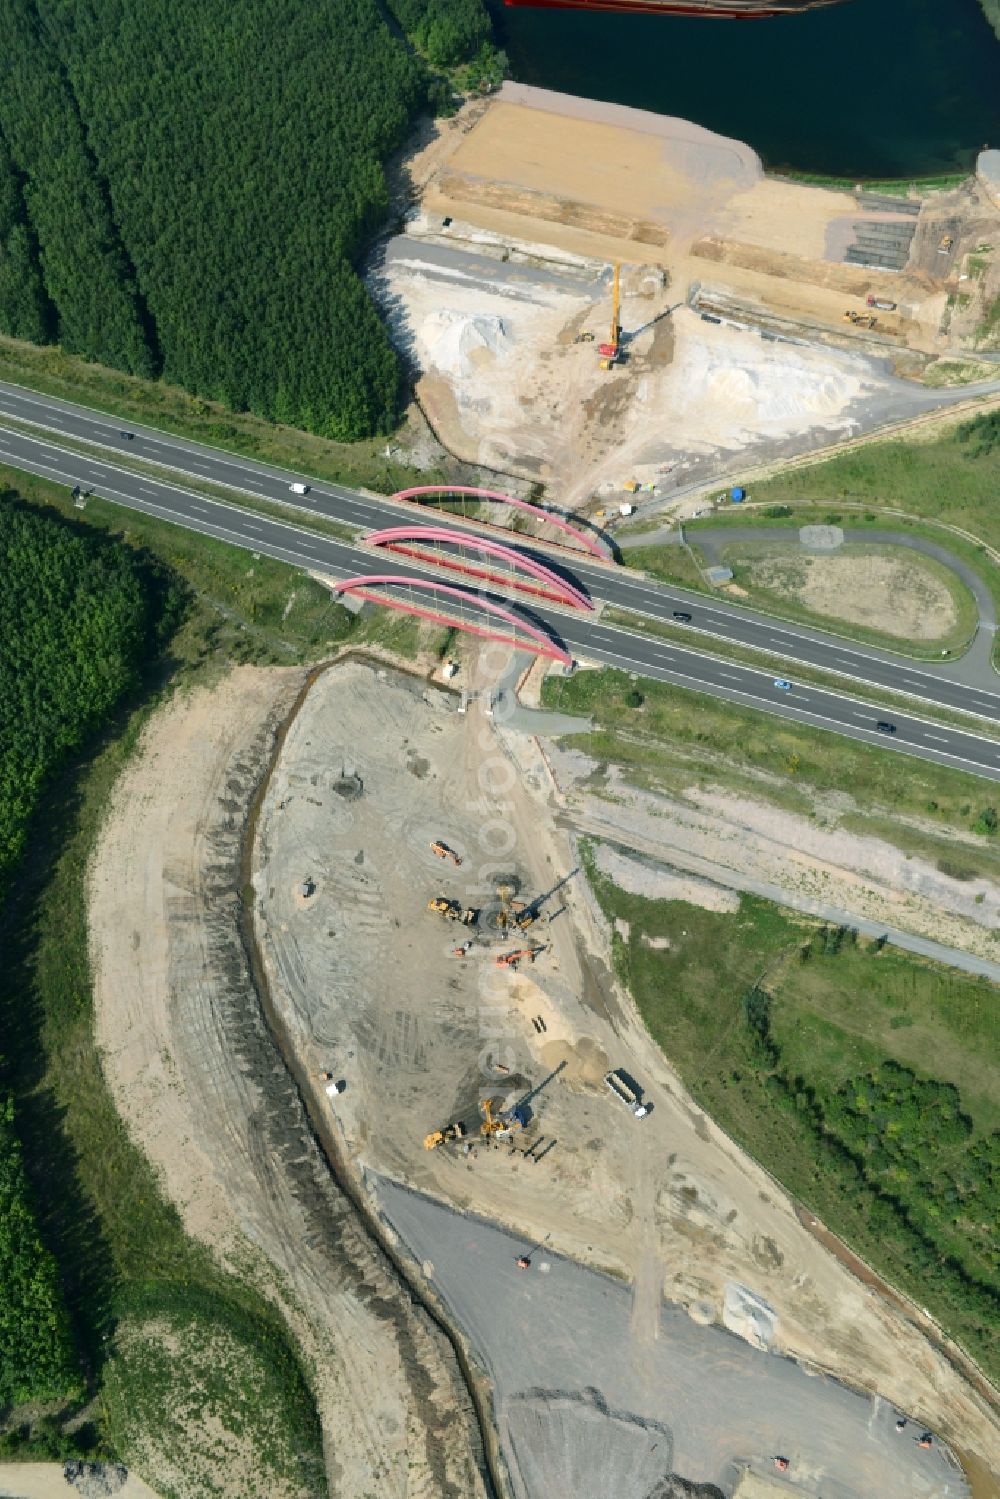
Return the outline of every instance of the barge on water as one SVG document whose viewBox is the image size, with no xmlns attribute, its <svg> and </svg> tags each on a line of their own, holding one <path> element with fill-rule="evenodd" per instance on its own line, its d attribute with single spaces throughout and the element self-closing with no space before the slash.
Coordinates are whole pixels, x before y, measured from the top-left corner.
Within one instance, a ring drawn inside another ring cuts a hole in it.
<svg viewBox="0 0 1000 1499">
<path fill-rule="evenodd" d="M 624 12 L 725 19 L 759 19 L 799 13 L 843 2 L 840 0 L 503 0 L 507 6 L 589 10 L 607 12 Z"/>
</svg>

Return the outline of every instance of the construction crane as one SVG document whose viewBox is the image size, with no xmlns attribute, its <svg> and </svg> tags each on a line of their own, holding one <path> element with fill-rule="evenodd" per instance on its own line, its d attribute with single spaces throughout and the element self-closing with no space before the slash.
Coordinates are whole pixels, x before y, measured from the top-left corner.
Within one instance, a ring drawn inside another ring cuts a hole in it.
<svg viewBox="0 0 1000 1499">
<path fill-rule="evenodd" d="M 488 1098 L 482 1102 L 481 1107 L 485 1120 L 480 1127 L 480 1134 L 485 1138 L 508 1134 L 525 1126 L 526 1118 L 522 1110 L 516 1108 L 504 1114 L 494 1113 L 497 1100 Z"/>
<path fill-rule="evenodd" d="M 424 1149 L 433 1150 L 449 1142 L 463 1138 L 466 1133 L 465 1125 L 460 1120 L 430 1133 L 424 1138 Z"/>
<path fill-rule="evenodd" d="M 617 361 L 619 355 L 621 331 L 620 322 L 620 262 L 614 265 L 612 322 L 608 342 L 599 345 L 598 350 L 601 356 L 600 369 L 611 369 Z"/>
<path fill-rule="evenodd" d="M 517 929 L 523 930 L 532 925 L 537 918 L 537 912 L 523 902 L 513 899 L 517 888 L 514 883 L 502 881 L 496 886 L 499 906 L 495 920 L 496 927 L 505 935 Z"/>
<path fill-rule="evenodd" d="M 430 843 L 430 847 L 433 853 L 443 860 L 451 860 L 456 866 L 460 866 L 462 862 L 461 858 L 445 843 L 439 840 L 435 840 Z"/>
</svg>

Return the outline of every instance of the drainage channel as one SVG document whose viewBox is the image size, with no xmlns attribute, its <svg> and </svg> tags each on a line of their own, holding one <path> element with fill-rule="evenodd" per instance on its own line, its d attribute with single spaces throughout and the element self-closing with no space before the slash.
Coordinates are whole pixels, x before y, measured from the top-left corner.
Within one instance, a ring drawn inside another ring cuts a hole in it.
<svg viewBox="0 0 1000 1499">
<path fill-rule="evenodd" d="M 474 1455 L 489 1499 L 507 1499 L 510 1490 L 492 1416 L 491 1405 L 460 1338 L 439 1305 L 413 1273 L 411 1267 L 389 1239 L 383 1226 L 343 1156 L 328 1121 L 315 1110 L 307 1074 L 297 1057 L 284 1021 L 275 1007 L 254 930 L 253 907 L 241 898 L 239 905 L 239 931 L 251 979 L 269 1033 L 296 1088 L 315 1143 L 336 1186 L 353 1207 L 359 1223 L 376 1251 L 388 1261 L 410 1302 L 421 1309 L 446 1340 L 454 1356 L 479 1432 L 479 1451 Z M 315 682 L 323 673 L 348 660 L 363 660 L 377 666 L 386 664 L 364 652 L 350 651 L 311 669 L 290 710 L 276 734 L 266 767 L 251 800 L 240 846 L 238 887 L 242 892 L 253 888 L 253 851 L 263 801 L 289 731 Z"/>
</svg>

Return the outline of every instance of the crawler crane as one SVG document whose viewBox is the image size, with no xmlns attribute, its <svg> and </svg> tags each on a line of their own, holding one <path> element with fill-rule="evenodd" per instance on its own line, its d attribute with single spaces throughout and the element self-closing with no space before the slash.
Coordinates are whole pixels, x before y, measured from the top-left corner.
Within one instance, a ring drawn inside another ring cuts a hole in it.
<svg viewBox="0 0 1000 1499">
<path fill-rule="evenodd" d="M 621 330 L 620 323 L 620 264 L 616 263 L 614 268 L 612 321 L 608 342 L 599 345 L 598 349 L 601 356 L 600 366 L 601 370 L 611 370 L 619 359 Z"/>
</svg>

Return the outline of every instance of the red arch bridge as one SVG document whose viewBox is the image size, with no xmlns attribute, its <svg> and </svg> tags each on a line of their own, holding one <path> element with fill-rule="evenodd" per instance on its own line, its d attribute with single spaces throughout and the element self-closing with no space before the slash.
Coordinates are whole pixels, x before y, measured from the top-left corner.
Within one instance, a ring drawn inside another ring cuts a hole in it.
<svg viewBox="0 0 1000 1499">
<path fill-rule="evenodd" d="M 572 656 L 542 621 L 527 617 L 523 609 L 514 603 L 506 604 L 471 589 L 428 579 L 391 574 L 355 577 L 337 585 L 335 593 L 378 603 L 412 615 L 553 659 L 569 666 Z"/>
<path fill-rule="evenodd" d="M 587 553 L 591 556 L 605 562 L 609 560 L 608 552 L 595 535 L 571 523 L 547 508 L 500 492 L 471 486 L 453 485 L 431 485 L 408 488 L 397 492 L 391 497 L 398 501 L 412 501 L 422 505 L 426 498 L 433 496 L 446 500 L 457 498 L 463 501 L 463 518 L 465 514 L 464 500 L 469 497 L 478 505 L 481 500 L 499 506 L 506 506 L 530 515 L 544 524 L 554 527 L 560 534 L 559 545 Z M 470 517 L 478 523 L 493 525 L 497 523 L 479 521 L 479 517 Z M 510 526 L 497 525 L 498 529 L 510 531 Z"/>
<path fill-rule="evenodd" d="M 593 604 L 584 590 L 543 559 L 529 557 L 507 544 L 452 527 L 407 525 L 389 528 L 370 533 L 365 538 L 366 544 L 378 549 L 399 553 L 470 578 L 526 593 L 565 607 L 593 611 Z"/>
</svg>

